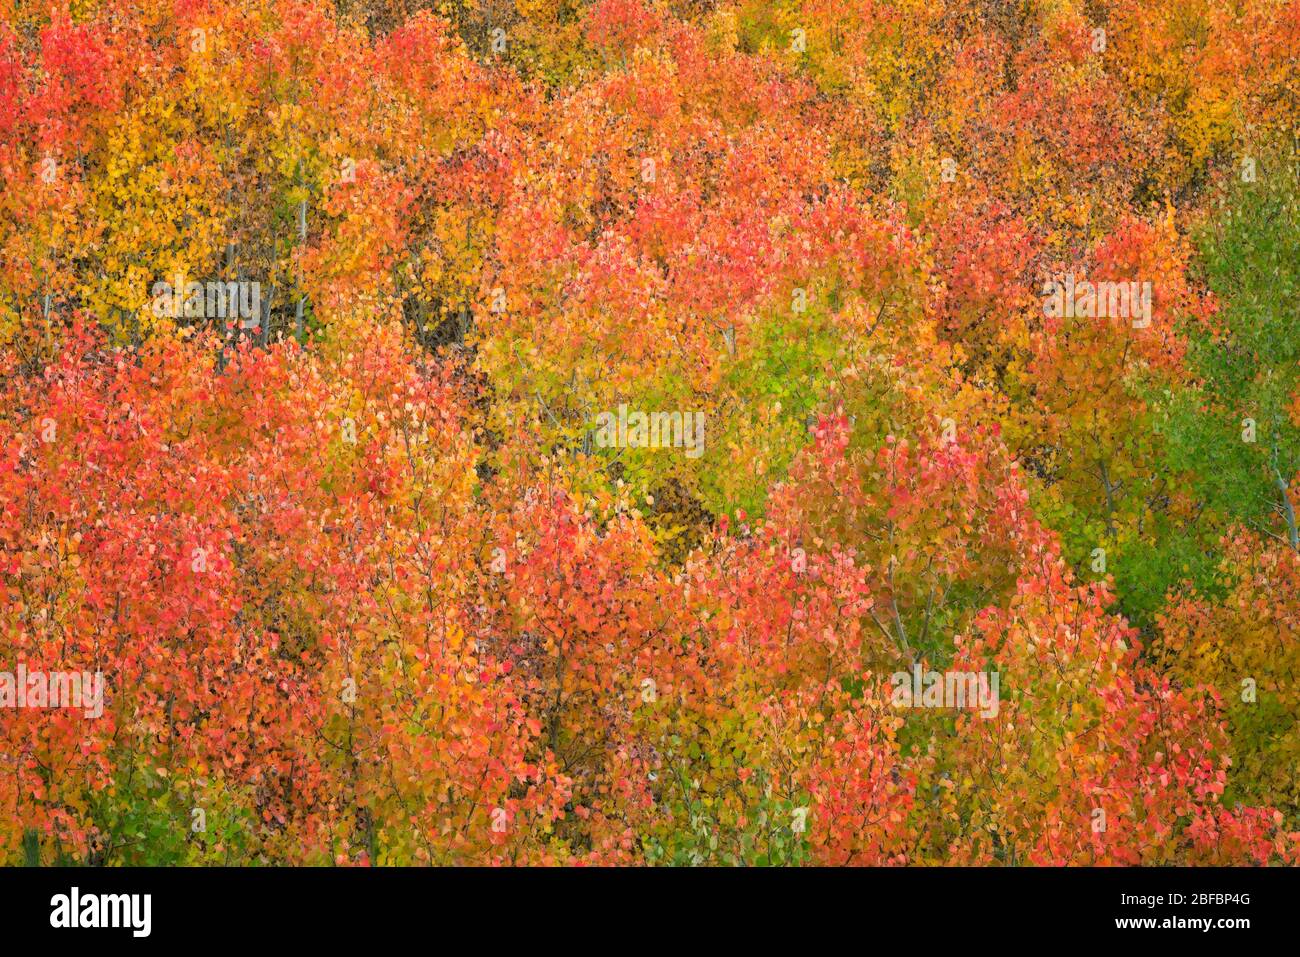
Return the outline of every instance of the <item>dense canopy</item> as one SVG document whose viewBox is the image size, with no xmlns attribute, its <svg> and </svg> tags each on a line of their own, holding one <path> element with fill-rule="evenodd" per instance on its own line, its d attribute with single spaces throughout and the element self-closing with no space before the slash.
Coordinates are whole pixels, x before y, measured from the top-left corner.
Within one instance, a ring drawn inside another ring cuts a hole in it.
<svg viewBox="0 0 1300 957">
<path fill-rule="evenodd" d="M 86 0 L 0 3 L 0 672 L 103 674 L 102 712 L 19 701 L 0 675 L 0 863 L 205 864 L 1292 864 L 1300 853 L 1300 138 L 1300 0 Z M 932 674 L 970 676 L 982 707 L 921 695 Z"/>
</svg>

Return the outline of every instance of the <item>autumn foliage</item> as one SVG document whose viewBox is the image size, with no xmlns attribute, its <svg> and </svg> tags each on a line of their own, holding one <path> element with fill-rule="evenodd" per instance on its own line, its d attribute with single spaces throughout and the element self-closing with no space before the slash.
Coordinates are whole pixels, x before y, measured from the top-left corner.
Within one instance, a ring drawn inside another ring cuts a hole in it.
<svg viewBox="0 0 1300 957">
<path fill-rule="evenodd" d="M 0 864 L 1291 864 L 1300 856 L 1300 222 L 1297 211 L 1300 1 L 1267 0 L 1238 7 L 1172 0 L 1008 4 L 955 0 L 527 0 L 430 4 L 384 0 L 108 0 L 0 3 L 0 670 L 102 672 L 104 709 L 0 706 Z M 995 708 L 900 706 L 894 676 L 915 671 L 998 676 Z M 600 440 L 596 417 L 619 407 L 700 416 L 700 448 Z M 1046 311 L 1044 285 L 1064 278 L 1150 286 L 1148 312 Z M 160 307 L 159 283 L 258 284 L 251 315 Z"/>
</svg>

